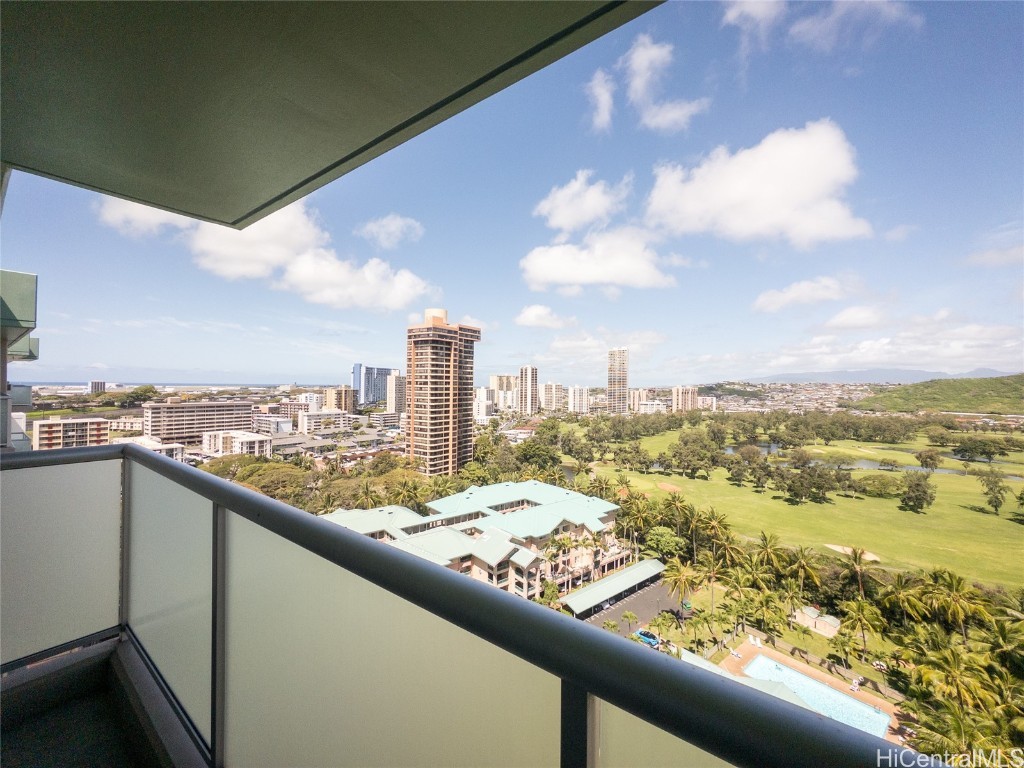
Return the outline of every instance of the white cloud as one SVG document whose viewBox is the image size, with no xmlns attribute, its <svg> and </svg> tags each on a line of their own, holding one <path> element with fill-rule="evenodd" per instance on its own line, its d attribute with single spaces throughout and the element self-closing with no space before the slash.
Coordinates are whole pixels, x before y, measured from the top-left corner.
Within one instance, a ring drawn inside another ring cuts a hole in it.
<svg viewBox="0 0 1024 768">
<path fill-rule="evenodd" d="M 597 69 L 586 87 L 586 92 L 591 103 L 593 111 L 591 121 L 593 131 L 606 132 L 610 129 L 614 107 L 614 99 L 615 84 L 611 77 L 602 69 Z"/>
<path fill-rule="evenodd" d="M 549 287 L 569 286 L 574 288 L 586 285 L 643 288 L 658 288 L 675 285 L 675 279 L 659 270 L 657 254 L 649 247 L 650 233 L 636 227 L 624 227 L 616 229 L 589 233 L 580 245 L 568 243 L 536 247 L 519 262 L 524 278 L 531 290 L 544 290 Z"/>
<path fill-rule="evenodd" d="M 467 314 L 462 317 L 458 322 L 460 324 L 466 325 L 484 330 L 486 330 L 490 327 L 490 324 L 484 321 Z"/>
<path fill-rule="evenodd" d="M 867 306 L 852 306 L 844 309 L 825 323 L 826 327 L 836 329 L 863 329 L 881 326 L 885 319 L 885 315 L 879 308 Z"/>
<path fill-rule="evenodd" d="M 326 253 L 330 238 L 305 208 L 304 203 L 299 202 L 280 209 L 241 231 L 207 223 L 199 224 L 188 240 L 199 267 L 228 279 L 268 277 L 299 255 L 319 251 Z"/>
<path fill-rule="evenodd" d="M 697 168 L 689 169 L 672 163 L 655 168 L 655 183 L 647 202 L 647 222 L 677 234 L 707 232 L 738 241 L 760 238 L 783 238 L 800 248 L 808 248 L 820 242 L 870 236 L 873 230 L 867 221 L 856 218 L 842 199 L 843 190 L 858 177 L 854 151 L 839 126 L 825 118 L 798 129 L 780 129 L 768 135 L 757 146 L 730 154 L 725 146 L 718 146 Z"/>
<path fill-rule="evenodd" d="M 293 292 L 310 302 L 342 309 L 351 307 L 387 310 L 403 308 L 420 297 L 437 294 L 436 289 L 407 269 L 394 270 L 386 261 L 374 258 L 361 265 L 352 260 L 340 259 L 330 245 L 330 237 L 302 201 L 290 204 L 241 231 L 212 224 L 196 222 L 132 203 L 106 198 L 99 206 L 100 220 L 127 234 L 157 234 L 165 225 L 184 230 L 184 240 L 200 268 L 227 279 L 266 279 L 273 288 Z"/>
<path fill-rule="evenodd" d="M 912 225 L 899 225 L 887 231 L 883 235 L 884 239 L 891 242 L 902 242 L 913 232 L 918 228 Z"/>
<path fill-rule="evenodd" d="M 752 307 L 755 311 L 773 313 L 793 304 L 808 304 L 841 299 L 845 292 L 843 287 L 837 278 L 821 276 L 810 280 L 800 281 L 792 284 L 781 290 L 769 290 L 762 293 L 757 297 Z"/>
<path fill-rule="evenodd" d="M 680 100 L 657 101 L 658 84 L 667 68 L 672 64 L 674 45 L 667 43 L 655 43 L 649 35 L 642 34 L 637 36 L 631 49 L 619 60 L 618 67 L 626 71 L 628 100 L 639 112 L 641 125 L 660 132 L 671 133 L 685 129 L 693 117 L 707 110 L 710 106 L 710 99 L 703 98 L 692 101 Z"/>
<path fill-rule="evenodd" d="M 865 46 L 871 45 L 888 27 L 900 25 L 918 29 L 923 25 L 923 17 L 912 10 L 908 4 L 901 2 L 850 2 L 844 1 L 831 3 L 818 12 L 799 19 L 790 27 L 789 36 L 791 40 L 825 53 L 830 52 L 836 48 L 861 42 Z"/>
<path fill-rule="evenodd" d="M 195 226 L 196 221 L 184 216 L 119 198 L 103 197 L 99 203 L 98 212 L 99 218 L 102 223 L 115 229 L 123 235 L 137 237 L 156 234 L 166 227 L 178 229 L 186 229 Z"/>
<path fill-rule="evenodd" d="M 427 283 L 407 269 L 394 270 L 388 263 L 376 258 L 371 259 L 361 266 L 352 261 L 338 259 L 332 251 L 317 249 L 293 256 L 284 267 L 281 276 L 272 283 L 273 287 L 297 293 L 307 301 L 339 308 L 360 308 L 382 310 L 395 310 L 403 308 L 432 290 Z"/>
<path fill-rule="evenodd" d="M 1011 247 L 990 249 L 973 253 L 968 256 L 967 263 L 972 265 L 993 267 L 1019 265 L 1024 264 L 1024 245 L 1017 244 Z"/>
<path fill-rule="evenodd" d="M 424 235 L 424 228 L 419 222 L 411 218 L 401 216 L 395 213 L 391 213 L 381 218 L 372 220 L 355 230 L 354 234 L 366 239 L 381 249 L 386 250 L 394 249 L 403 241 L 417 242 Z"/>
<path fill-rule="evenodd" d="M 518 326 L 559 329 L 575 323 L 575 318 L 567 318 L 558 316 L 549 306 L 534 304 L 524 307 L 514 321 Z"/>
<path fill-rule="evenodd" d="M 547 226 L 561 231 L 564 235 L 592 224 L 604 224 L 614 214 L 622 209 L 632 187 L 632 175 L 627 175 L 616 186 L 610 186 L 603 180 L 590 184 L 589 180 L 593 174 L 593 170 L 581 169 L 572 180 L 562 187 L 553 187 L 547 196 L 537 204 L 532 214 L 546 218 Z"/>
<path fill-rule="evenodd" d="M 709 262 L 705 259 L 695 260 L 691 258 L 674 253 L 662 258 L 661 263 L 667 266 L 688 268 L 698 268 L 705 269 L 709 267 Z"/>
<path fill-rule="evenodd" d="M 840 343 L 813 339 L 804 344 L 791 345 L 778 350 L 766 364 L 771 370 L 825 370 L 883 368 L 917 368 L 950 372 L 962 372 L 980 367 L 989 367 L 1011 371 L 1020 371 L 1023 348 L 1019 327 L 970 323 L 956 326 L 945 321 L 911 326 L 895 334 Z"/>
<path fill-rule="evenodd" d="M 739 57 L 745 65 L 756 43 L 761 51 L 767 48 L 768 36 L 772 28 L 785 15 L 787 8 L 785 2 L 775 2 L 763 0 L 734 0 L 726 3 L 721 26 L 735 26 L 740 30 L 741 36 Z"/>
</svg>

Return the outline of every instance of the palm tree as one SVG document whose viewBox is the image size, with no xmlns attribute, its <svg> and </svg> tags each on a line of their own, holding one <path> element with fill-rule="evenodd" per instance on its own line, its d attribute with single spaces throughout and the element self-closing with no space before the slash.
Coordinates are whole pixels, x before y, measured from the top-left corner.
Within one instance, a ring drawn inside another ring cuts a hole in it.
<svg viewBox="0 0 1024 768">
<path fill-rule="evenodd" d="M 662 506 L 665 518 L 673 524 L 675 528 L 677 536 L 681 536 L 681 526 L 684 520 L 686 514 L 687 504 L 682 495 L 677 492 L 670 492 L 669 495 L 662 500 Z"/>
<path fill-rule="evenodd" d="M 429 479 L 425 501 L 432 501 L 446 497 L 456 493 L 456 483 L 454 478 L 449 475 L 437 475 Z"/>
<path fill-rule="evenodd" d="M 768 636 L 777 634 L 778 626 L 781 621 L 784 610 L 778 596 L 773 592 L 764 591 L 759 593 L 753 600 L 751 618 Z"/>
<path fill-rule="evenodd" d="M 770 567 L 759 558 L 755 551 L 744 553 L 736 567 L 750 576 L 751 581 L 751 585 L 763 592 L 769 591 L 774 584 L 774 576 Z"/>
<path fill-rule="evenodd" d="M 619 629 L 619 626 L 617 622 L 611 619 L 608 619 L 603 622 L 603 628 L 613 633 L 618 633 Z"/>
<path fill-rule="evenodd" d="M 806 579 L 815 585 L 820 587 L 820 578 L 816 567 L 820 562 L 820 557 L 816 551 L 807 546 L 800 546 L 790 551 L 789 557 L 789 572 L 797 574 L 799 581 L 799 589 L 801 598 L 804 594 L 804 583 Z"/>
<path fill-rule="evenodd" d="M 701 531 L 710 540 L 712 547 L 712 551 L 717 551 L 718 547 L 727 533 L 731 528 L 724 514 L 717 512 L 714 508 L 710 508 L 702 514 Z"/>
<path fill-rule="evenodd" d="M 920 579 L 912 574 L 903 571 L 899 571 L 892 575 L 889 581 L 885 583 L 878 596 L 878 603 L 882 608 L 890 611 L 898 609 L 900 617 L 900 625 L 905 627 L 908 616 L 919 621 L 927 609 L 920 598 L 921 586 Z"/>
<path fill-rule="evenodd" d="M 785 559 L 785 550 L 782 546 L 778 536 L 774 534 L 767 534 L 762 530 L 760 533 L 760 539 L 754 550 L 755 554 L 760 561 L 764 564 L 771 567 L 773 571 L 777 574 L 782 572 Z"/>
<path fill-rule="evenodd" d="M 854 648 L 855 641 L 849 631 L 842 629 L 828 641 L 829 646 L 844 660 L 846 666 L 849 667 L 849 657 L 850 653 Z"/>
<path fill-rule="evenodd" d="M 802 601 L 802 596 L 799 584 L 794 578 L 787 578 L 780 581 L 777 594 L 781 601 L 787 608 L 787 625 L 791 630 L 793 627 L 793 616 Z"/>
<path fill-rule="evenodd" d="M 356 492 L 354 503 L 355 507 L 361 509 L 371 509 L 380 506 L 382 502 L 381 496 L 377 488 L 373 486 L 372 481 L 368 478 L 361 481 Z"/>
<path fill-rule="evenodd" d="M 627 632 L 632 632 L 632 624 L 639 624 L 639 617 L 633 611 L 625 611 L 621 616 L 621 620 L 627 624 Z"/>
<path fill-rule="evenodd" d="M 613 487 L 611 481 L 605 476 L 601 475 L 597 475 L 591 480 L 589 488 L 591 495 L 612 502 L 615 498 L 612 492 Z"/>
<path fill-rule="evenodd" d="M 421 485 L 418 481 L 406 478 L 400 481 L 397 485 L 390 489 L 389 496 L 390 502 L 396 505 L 404 506 L 415 511 L 419 511 L 423 490 Z"/>
<path fill-rule="evenodd" d="M 694 591 L 699 588 L 701 582 L 699 574 L 692 566 L 684 563 L 677 557 L 670 559 L 662 574 L 662 580 L 669 589 L 670 595 L 678 596 L 679 605 Z"/>
<path fill-rule="evenodd" d="M 1024 678 L 1024 632 L 1024 625 L 1020 622 L 1015 622 L 1005 619 L 996 619 L 980 633 L 976 646 L 988 654 L 996 664 L 1015 674 L 1019 677 Z"/>
<path fill-rule="evenodd" d="M 952 701 L 942 700 L 936 706 L 923 709 L 918 713 L 917 735 L 912 743 L 917 749 L 925 753 L 950 755 L 973 754 L 973 750 L 986 750 L 996 745 L 994 738 L 997 728 L 995 722 L 987 714 L 965 709 Z"/>
<path fill-rule="evenodd" d="M 852 632 L 856 631 L 861 634 L 862 642 L 861 658 L 863 662 L 867 652 L 867 632 L 877 633 L 884 627 L 884 621 L 878 608 L 871 602 L 864 599 L 842 601 L 838 606 L 846 615 L 843 623 Z"/>
<path fill-rule="evenodd" d="M 710 612 L 713 613 L 715 609 L 715 586 L 725 567 L 723 559 L 710 551 L 703 551 L 696 563 L 696 567 L 702 581 L 708 584 L 710 592 Z"/>
<path fill-rule="evenodd" d="M 726 597 L 732 600 L 732 609 L 735 614 L 737 625 L 741 625 L 745 631 L 747 618 L 750 614 L 754 597 L 758 594 L 758 590 L 754 587 L 751 576 L 744 571 L 737 568 L 726 569 L 723 575 L 722 582 L 725 587 Z"/>
<path fill-rule="evenodd" d="M 865 599 L 864 580 L 869 577 L 874 577 L 873 574 L 878 570 L 867 558 L 867 554 L 864 549 L 853 547 L 847 554 L 847 558 L 842 576 L 856 580 L 858 587 L 859 595 L 861 600 Z"/>
<path fill-rule="evenodd" d="M 912 678 L 929 689 L 938 700 L 955 700 L 961 708 L 980 708 L 994 703 L 994 696 L 984 688 L 987 677 L 983 656 L 956 644 L 922 659 L 912 671 Z"/>
<path fill-rule="evenodd" d="M 946 621 L 959 628 L 965 644 L 968 640 L 966 625 L 970 620 L 975 619 L 992 623 L 992 618 L 984 606 L 984 597 L 980 591 L 971 585 L 962 577 L 949 571 L 942 570 L 938 573 L 935 582 L 926 586 L 924 602 L 932 612 L 942 616 Z"/>
</svg>

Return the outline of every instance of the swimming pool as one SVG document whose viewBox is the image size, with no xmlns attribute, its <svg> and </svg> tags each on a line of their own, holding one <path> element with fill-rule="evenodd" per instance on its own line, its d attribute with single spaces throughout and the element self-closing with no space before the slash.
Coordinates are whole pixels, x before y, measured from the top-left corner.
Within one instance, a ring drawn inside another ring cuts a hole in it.
<svg viewBox="0 0 1024 768">
<path fill-rule="evenodd" d="M 890 721 L 889 715 L 879 710 L 774 660 L 759 654 L 744 667 L 744 674 L 756 679 L 780 682 L 792 691 L 811 708 L 822 714 L 876 736 L 885 737 Z"/>
</svg>

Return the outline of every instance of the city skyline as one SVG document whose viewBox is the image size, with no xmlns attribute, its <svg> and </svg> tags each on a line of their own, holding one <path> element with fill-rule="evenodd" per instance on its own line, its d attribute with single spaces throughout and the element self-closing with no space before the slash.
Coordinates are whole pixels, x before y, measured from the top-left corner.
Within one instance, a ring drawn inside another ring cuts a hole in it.
<svg viewBox="0 0 1024 768">
<path fill-rule="evenodd" d="M 1024 171 L 1020 4 L 690 4 L 666 4 L 243 232 L 192 222 L 15 171 L 3 215 L 3 268 L 39 273 L 39 362 L 11 364 L 11 380 L 218 383 L 343 383 L 355 362 L 402 369 L 404 328 L 428 306 L 446 306 L 455 321 L 482 327 L 475 381 L 531 365 L 545 381 L 601 387 L 608 348 L 630 347 L 631 379 L 648 387 L 706 383 L 796 372 L 908 367 L 955 374 L 980 367 L 1019 372 L 1022 358 L 1022 181 Z"/>
</svg>

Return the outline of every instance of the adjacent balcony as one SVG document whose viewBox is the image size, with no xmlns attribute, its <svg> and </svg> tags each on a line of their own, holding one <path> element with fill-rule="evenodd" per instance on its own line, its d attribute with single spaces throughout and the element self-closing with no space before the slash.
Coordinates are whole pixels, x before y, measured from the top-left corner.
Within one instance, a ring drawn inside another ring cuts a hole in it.
<svg viewBox="0 0 1024 768">
<path fill-rule="evenodd" d="M 834 721 L 442 568 L 131 444 L 4 456 L 2 467 L 2 560 L 3 764 L 60 765 L 62 750 L 73 749 L 79 762 L 109 765 L 283 766 L 719 766 L 830 766 L 923 765 L 920 756 Z M 94 698 L 110 706 L 83 706 Z"/>
</svg>

